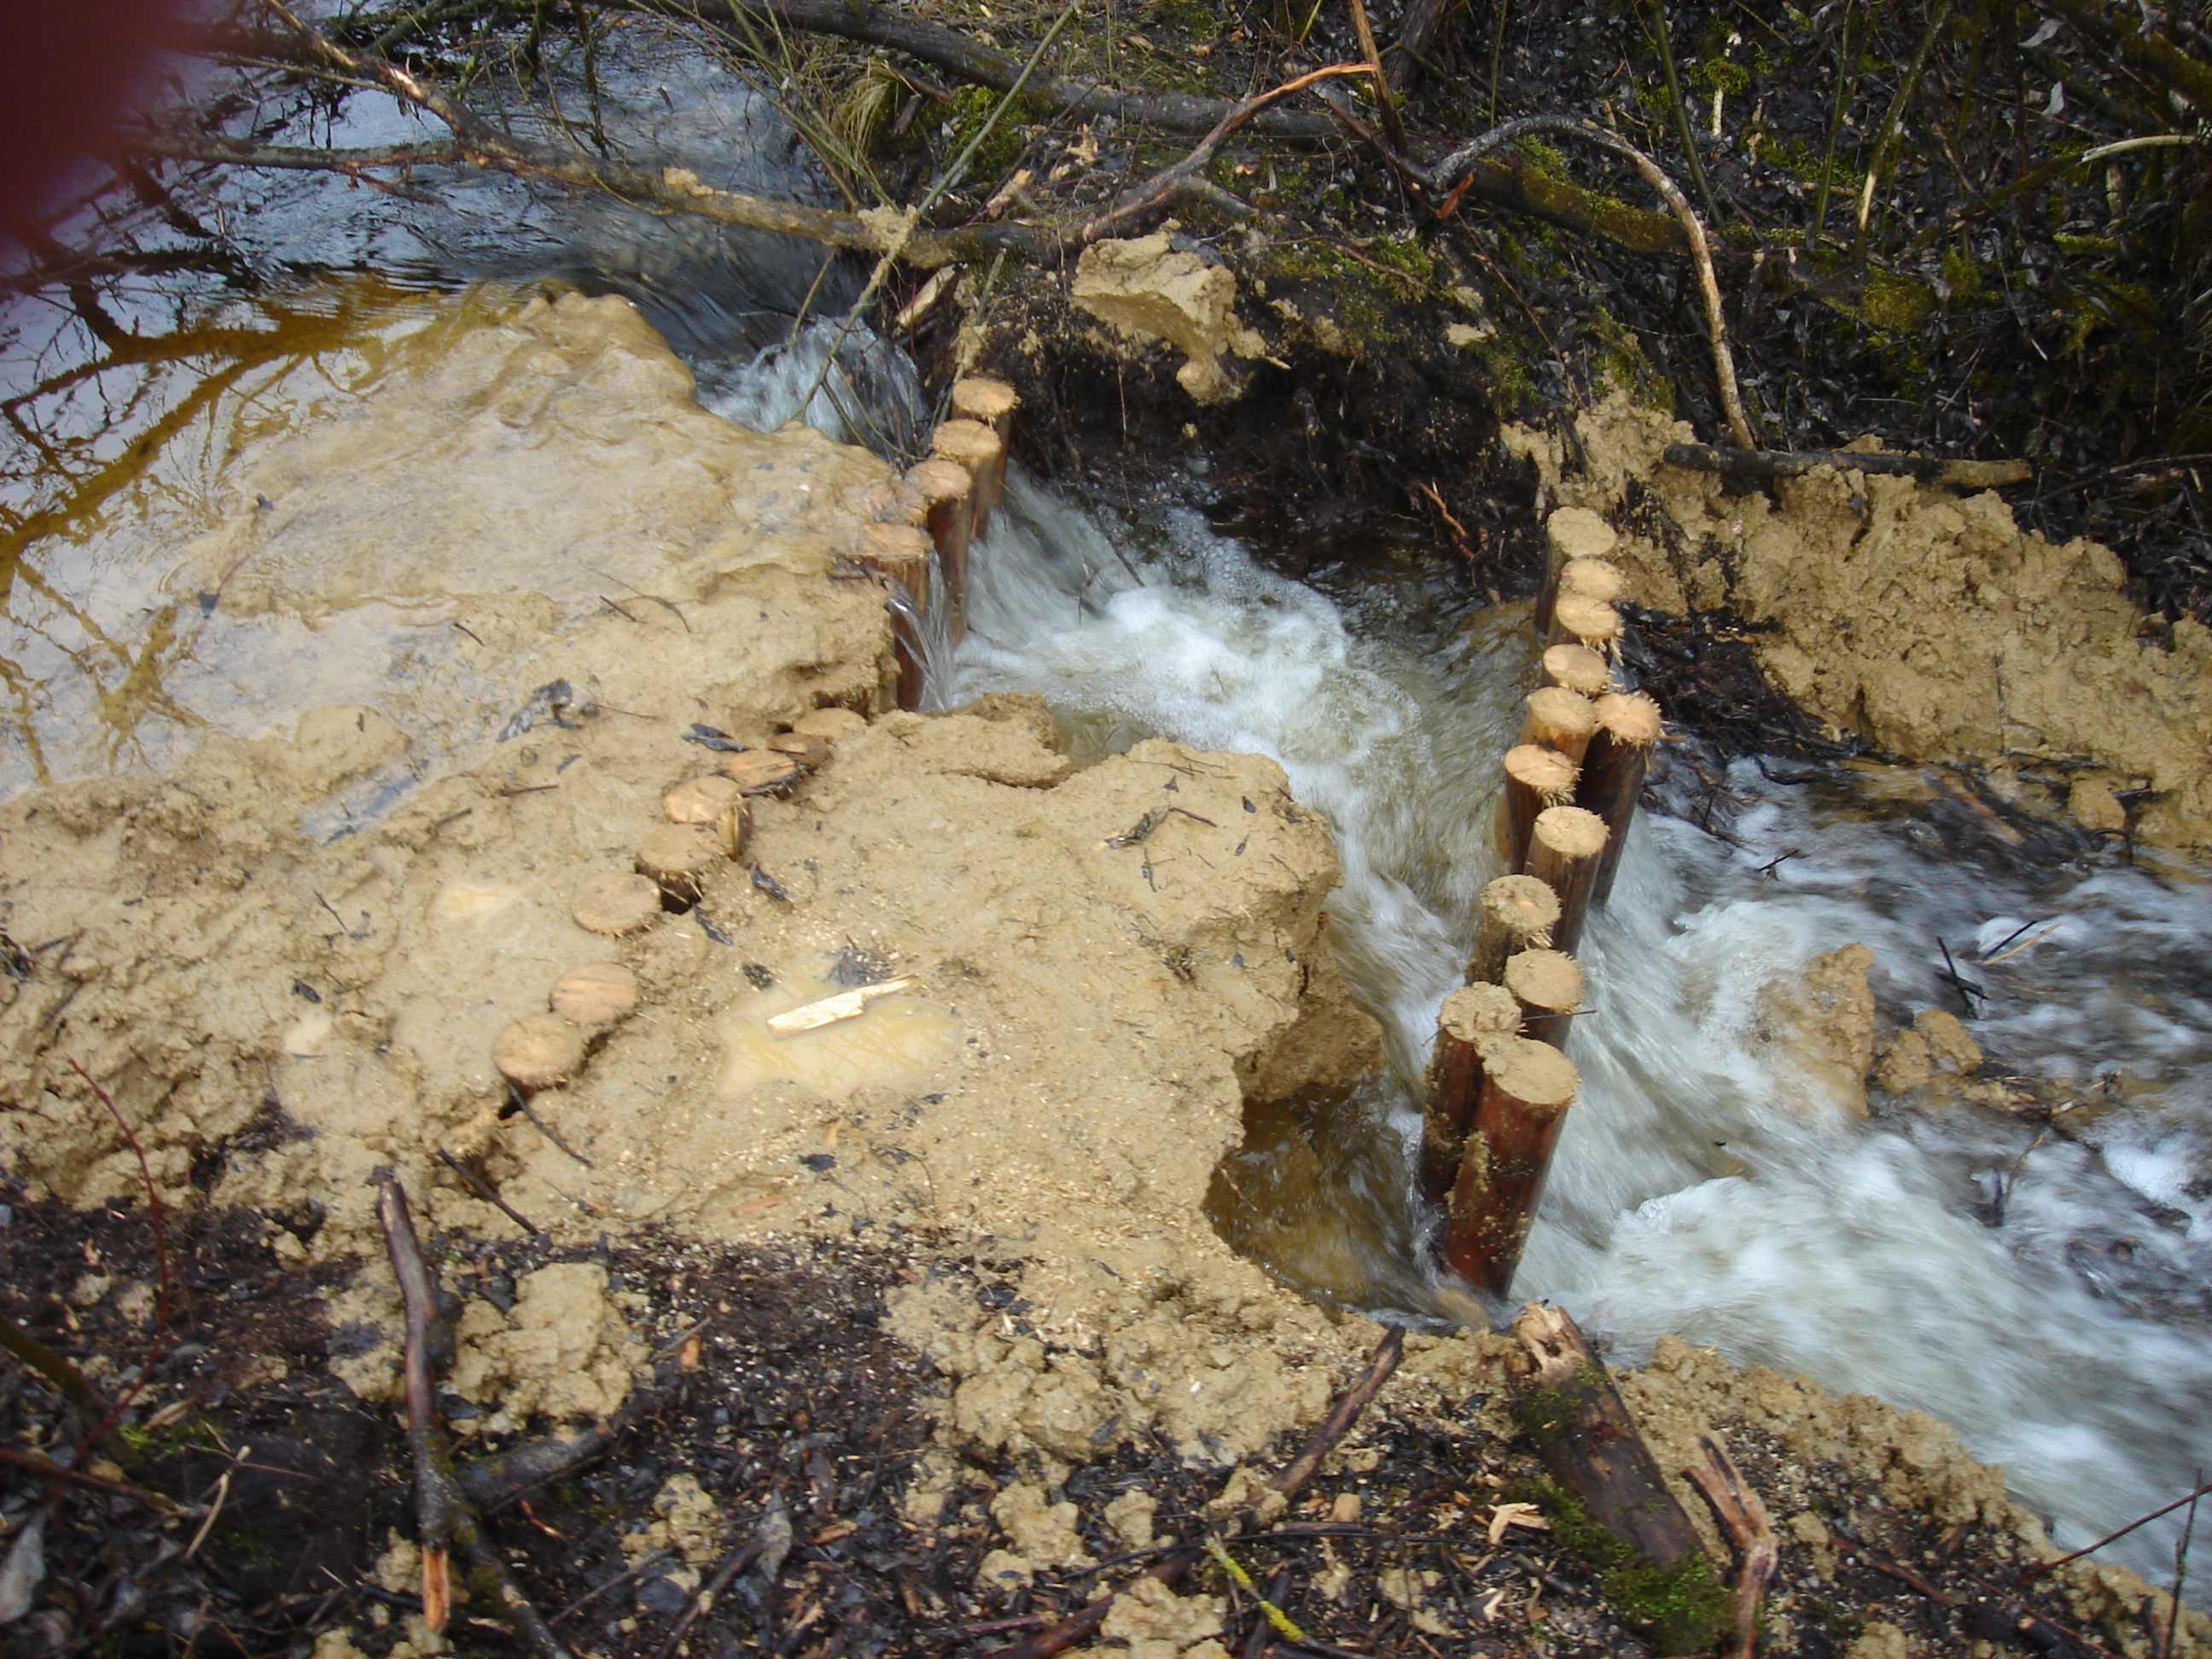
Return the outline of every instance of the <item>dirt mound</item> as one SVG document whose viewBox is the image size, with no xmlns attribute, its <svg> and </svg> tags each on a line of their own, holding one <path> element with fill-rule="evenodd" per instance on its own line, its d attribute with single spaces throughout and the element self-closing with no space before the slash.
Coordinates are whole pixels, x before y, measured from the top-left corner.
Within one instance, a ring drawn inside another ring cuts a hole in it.
<svg viewBox="0 0 2212 1659">
<path fill-rule="evenodd" d="M 2120 561 L 2106 547 L 2082 539 L 2057 545 L 2020 527 L 1994 493 L 1964 498 L 1903 478 L 1823 470 L 1763 491 L 1735 492 L 1715 475 L 1666 465 L 1664 447 L 1692 439 L 1687 426 L 1617 397 L 1578 419 L 1577 464 L 1567 465 L 1556 436 L 1514 428 L 1506 441 L 1535 465 L 1548 501 L 1600 511 L 1625 533 L 1611 557 L 1627 572 L 1632 601 L 1665 612 L 1729 611 L 1747 625 L 1760 664 L 1777 688 L 1830 726 L 1906 759 L 1979 763 L 1996 771 L 2049 770 L 2142 799 L 2134 833 L 2152 842 L 2194 847 L 2212 843 L 2212 775 L 2202 763 L 2212 745 L 2212 631 L 2186 617 L 2167 628 L 2127 599 Z"/>
</svg>

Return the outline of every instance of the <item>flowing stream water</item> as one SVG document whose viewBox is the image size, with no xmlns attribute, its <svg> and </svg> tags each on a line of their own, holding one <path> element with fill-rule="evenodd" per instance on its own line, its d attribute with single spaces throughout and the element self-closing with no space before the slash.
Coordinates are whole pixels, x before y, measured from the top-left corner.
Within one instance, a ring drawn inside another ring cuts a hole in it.
<svg viewBox="0 0 2212 1659">
<path fill-rule="evenodd" d="M 1664 1333 L 1942 1417 L 2075 1543 L 2172 1497 L 2212 1455 L 2212 992 L 2200 966 L 2212 910 L 2202 867 L 2026 851 L 1924 805 L 1910 778 L 1840 770 L 1799 776 L 1741 761 L 1728 770 L 1728 840 L 1664 813 L 1639 818 L 1613 900 L 1583 939 L 1591 1001 L 1570 1043 L 1583 1078 L 1515 1293 L 1562 1300 L 1632 1360 Z M 1294 1104 L 1297 1122 L 1260 1122 L 1218 1176 L 1217 1223 L 1293 1285 L 1381 1312 L 1429 1316 L 1435 1304 L 1407 1157 L 1419 1125 L 1413 1089 L 1441 999 L 1461 978 L 1477 892 L 1499 870 L 1486 827 L 1534 658 L 1524 606 L 1480 606 L 1439 574 L 1373 574 L 1329 593 L 1285 578 L 1170 494 L 1117 511 L 1080 506 L 1016 471 L 1006 506 L 976 555 L 971 636 L 933 665 L 942 702 L 1007 688 L 1048 697 L 1085 760 L 1153 734 L 1273 757 L 1334 828 L 1345 880 L 1333 903 L 1337 945 L 1356 990 L 1388 1031 L 1387 1072 L 1346 1099 Z M 289 181 L 242 234 L 294 258 L 428 276 L 579 271 L 640 300 L 699 369 L 702 400 L 734 420 L 768 428 L 800 414 L 838 436 L 876 441 L 915 429 L 921 400 L 905 357 L 860 330 L 822 374 L 835 326 L 817 321 L 773 346 L 819 269 L 760 239 L 672 249 L 668 232 L 518 215 L 519 187 L 487 179 L 428 216 Z M 1969 1108 L 1848 1118 L 1760 1030 L 1761 990 L 1840 944 L 1869 945 L 1887 1017 L 1947 1002 L 1939 939 L 1991 994 L 1972 1029 L 2000 1065 L 2079 1093 L 2082 1127 L 2062 1137 Z M 672 154 L 725 143 L 760 106 L 683 64 L 646 58 L 627 70 L 635 107 L 705 113 L 651 139 Z M 1322 1152 L 1320 1182 L 1277 1180 L 1276 1148 L 1299 1136 Z M 2163 1577 L 2173 1527 L 2142 1530 L 2113 1553 Z M 402 136 L 389 105 L 349 103 L 348 139 Z M 814 295 L 816 315 L 840 315 L 854 286 L 842 269 Z M 1985 963 L 2027 922 L 2046 928 L 2027 952 Z M 810 191 L 787 165 L 746 183 Z M 221 351 L 183 360 L 181 376 L 216 374 Z"/>
</svg>

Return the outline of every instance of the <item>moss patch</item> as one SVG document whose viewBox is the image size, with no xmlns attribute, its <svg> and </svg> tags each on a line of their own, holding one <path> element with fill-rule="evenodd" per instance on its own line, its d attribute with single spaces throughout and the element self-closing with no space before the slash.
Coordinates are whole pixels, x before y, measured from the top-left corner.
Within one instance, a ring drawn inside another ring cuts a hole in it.
<svg viewBox="0 0 2212 1659">
<path fill-rule="evenodd" d="M 1732 1598 L 1703 1552 L 1694 1553 L 1672 1568 L 1662 1568 L 1639 1557 L 1627 1542 L 1592 1516 L 1580 1500 L 1548 1479 L 1540 1478 L 1508 1488 L 1508 1499 L 1534 1504 L 1545 1515 L 1559 1545 L 1598 1575 L 1601 1595 L 1617 1614 L 1645 1635 L 1660 1655 L 1686 1655 L 1709 1651 L 1732 1620 Z M 1571 1398 L 1565 1390 L 1539 1390 L 1527 1398 L 1533 1402 L 1551 1393 Z"/>
</svg>

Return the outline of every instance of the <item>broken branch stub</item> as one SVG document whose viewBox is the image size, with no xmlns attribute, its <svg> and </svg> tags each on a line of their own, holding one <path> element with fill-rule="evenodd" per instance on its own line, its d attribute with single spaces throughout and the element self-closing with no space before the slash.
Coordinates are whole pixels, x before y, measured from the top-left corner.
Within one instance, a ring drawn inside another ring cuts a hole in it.
<svg viewBox="0 0 2212 1659">
<path fill-rule="evenodd" d="M 1419 1176 L 1421 1192 L 1429 1201 L 1441 1204 L 1449 1194 L 1459 1168 L 1483 1082 L 1482 1046 L 1487 1042 L 1514 1034 L 1521 1021 L 1521 1008 L 1503 988 L 1490 984 L 1473 984 L 1454 991 L 1442 1004 L 1425 1091 L 1424 1131 Z"/>
<path fill-rule="evenodd" d="M 1482 1048 L 1483 1079 L 1457 1177 L 1449 1199 L 1442 1243 L 1444 1266 L 1497 1297 L 1508 1293 L 1542 1188 L 1564 1116 L 1579 1086 L 1578 1072 L 1556 1048 L 1523 1036 L 1492 1038 Z"/>
</svg>

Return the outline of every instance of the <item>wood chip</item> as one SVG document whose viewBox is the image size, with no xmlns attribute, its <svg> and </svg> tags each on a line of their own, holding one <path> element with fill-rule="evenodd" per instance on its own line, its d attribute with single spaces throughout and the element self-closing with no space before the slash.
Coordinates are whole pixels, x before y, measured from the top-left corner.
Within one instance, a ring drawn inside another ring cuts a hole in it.
<svg viewBox="0 0 2212 1659">
<path fill-rule="evenodd" d="M 769 1018 L 766 1023 L 770 1033 L 780 1036 L 791 1036 L 856 1018 L 865 1012 L 868 1003 L 878 998 L 904 991 L 915 982 L 908 976 L 860 987 L 817 1000 Z"/>
</svg>

